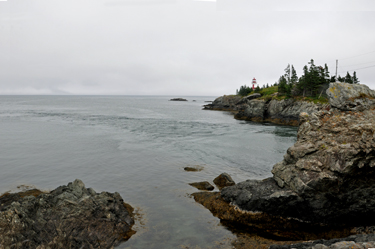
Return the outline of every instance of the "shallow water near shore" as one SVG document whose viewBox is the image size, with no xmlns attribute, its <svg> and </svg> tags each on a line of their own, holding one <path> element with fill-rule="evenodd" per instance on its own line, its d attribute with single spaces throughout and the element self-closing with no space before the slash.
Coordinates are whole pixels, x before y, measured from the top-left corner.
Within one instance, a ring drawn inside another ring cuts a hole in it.
<svg viewBox="0 0 375 249">
<path fill-rule="evenodd" d="M 0 96 L 0 163 L 1 167 L 0 182 L 0 193 L 19 190 L 18 186 L 34 186 L 43 190 L 51 190 L 78 178 L 97 191 L 119 192 L 125 201 L 135 207 L 139 214 L 135 229 L 137 233 L 128 241 L 122 244 L 117 248 L 224 248 L 235 235 L 207 210 L 195 202 L 189 195 L 197 190 L 187 184 L 198 181 L 212 181 L 219 173 L 227 172 L 237 182 L 249 179 L 262 179 L 271 176 L 272 165 L 281 160 L 286 151 L 296 140 L 296 128 L 235 120 L 229 112 L 207 111 L 202 110 L 202 105 L 215 97 L 185 97 L 189 102 L 179 102 L 167 101 L 173 97 L 148 96 Z M 203 166 L 203 170 L 199 172 L 184 172 L 183 167 L 196 165 Z"/>
</svg>

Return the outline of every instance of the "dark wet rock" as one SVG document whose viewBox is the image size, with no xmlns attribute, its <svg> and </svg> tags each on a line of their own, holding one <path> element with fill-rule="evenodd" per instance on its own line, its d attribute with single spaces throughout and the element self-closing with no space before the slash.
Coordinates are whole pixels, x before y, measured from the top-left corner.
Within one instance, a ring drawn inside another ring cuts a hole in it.
<svg viewBox="0 0 375 249">
<path fill-rule="evenodd" d="M 215 184 L 220 190 L 224 188 L 224 187 L 231 186 L 235 185 L 235 183 L 229 174 L 225 173 L 223 173 L 221 174 L 212 181 L 215 183 Z"/>
<path fill-rule="evenodd" d="M 236 227 L 242 227 L 246 226 L 250 230 L 255 233 L 278 240 L 315 240 L 323 238 L 328 239 L 336 237 L 345 237 L 351 235 L 352 233 L 350 229 L 346 229 L 329 227 L 319 224 L 312 224 L 300 221 L 301 220 L 287 218 L 275 215 L 271 215 L 265 212 L 257 211 L 248 211 L 240 209 L 237 205 L 224 200 L 220 192 L 198 192 L 192 194 L 192 195 L 196 201 L 211 211 L 212 214 L 223 221 L 229 222 Z M 226 190 L 230 187 L 223 189 Z"/>
<path fill-rule="evenodd" d="M 205 190 L 212 191 L 214 189 L 214 185 L 213 187 L 209 182 L 205 181 L 201 182 L 197 182 L 191 183 L 188 184 L 198 189 L 199 190 Z"/>
<path fill-rule="evenodd" d="M 187 101 L 187 99 L 181 98 L 174 98 L 170 99 L 170 101 Z"/>
<path fill-rule="evenodd" d="M 106 192 L 96 193 L 92 188 L 86 188 L 82 181 L 76 180 L 66 186 L 61 186 L 48 193 L 43 193 L 36 190 L 13 194 L 7 194 L 0 197 L 0 228 L 1 232 L 0 237 L 0 242 L 1 248 L 68 248 L 112 248 L 117 245 L 126 240 L 134 233 L 131 229 L 134 222 L 131 206 L 125 203 L 118 193 L 110 193 Z"/>
<path fill-rule="evenodd" d="M 375 247 L 375 234 L 361 234 L 357 235 L 352 235 L 348 237 L 328 240 L 318 240 L 289 245 L 271 245 L 269 249 L 350 249 L 354 248 L 358 249 L 373 248 Z"/>
<path fill-rule="evenodd" d="M 213 110 L 232 111 L 236 111 L 236 103 L 242 99 L 242 97 L 237 95 L 225 95 L 215 99 L 211 104 L 208 104 L 203 106 L 205 110 Z"/>
<path fill-rule="evenodd" d="M 192 166 L 184 167 L 184 170 L 190 172 L 196 172 L 201 171 L 205 168 L 202 166 L 196 165 L 198 166 Z"/>
</svg>

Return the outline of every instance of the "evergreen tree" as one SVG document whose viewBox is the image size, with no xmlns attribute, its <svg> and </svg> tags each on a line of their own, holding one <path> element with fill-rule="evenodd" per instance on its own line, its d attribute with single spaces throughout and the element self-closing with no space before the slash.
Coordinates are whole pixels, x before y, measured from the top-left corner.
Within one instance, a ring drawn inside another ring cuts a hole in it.
<svg viewBox="0 0 375 249">
<path fill-rule="evenodd" d="M 344 80 L 345 80 L 345 83 L 349 83 L 352 84 L 353 82 L 353 80 L 350 74 L 349 73 L 348 71 L 347 73 Z"/>
<path fill-rule="evenodd" d="M 358 79 L 356 75 L 356 73 L 354 70 L 352 80 L 353 80 L 353 84 L 359 84 L 360 81 Z"/>
<path fill-rule="evenodd" d="M 339 74 L 338 78 L 338 82 L 344 82 L 344 78 L 342 78 Z"/>
<path fill-rule="evenodd" d="M 330 74 L 329 73 L 327 64 L 325 64 L 324 71 L 324 76 L 326 83 L 329 83 L 330 81 Z"/>
<path fill-rule="evenodd" d="M 279 78 L 278 88 L 278 92 L 282 94 L 286 94 L 288 89 L 287 79 L 286 79 L 284 75 Z"/>
<path fill-rule="evenodd" d="M 292 64 L 291 71 L 291 82 L 289 82 L 293 85 L 295 85 L 298 81 L 298 77 L 293 65 Z"/>
<path fill-rule="evenodd" d="M 240 90 L 236 90 L 237 95 L 243 96 L 247 96 L 248 94 L 252 92 L 252 88 L 249 87 L 245 85 L 244 85 L 240 87 Z"/>
<path fill-rule="evenodd" d="M 260 93 L 261 91 L 261 87 L 260 89 L 259 85 L 255 88 L 254 92 L 256 93 Z"/>
</svg>

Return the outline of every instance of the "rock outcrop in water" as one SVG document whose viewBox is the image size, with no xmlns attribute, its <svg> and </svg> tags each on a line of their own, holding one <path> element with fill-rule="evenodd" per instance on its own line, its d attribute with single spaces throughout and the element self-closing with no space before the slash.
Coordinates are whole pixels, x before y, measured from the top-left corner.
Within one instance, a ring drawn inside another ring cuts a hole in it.
<svg viewBox="0 0 375 249">
<path fill-rule="evenodd" d="M 66 186 L 61 186 L 54 190 L 48 193 L 44 193 L 37 190 L 27 191 L 23 193 L 7 194 L 0 197 L 0 248 L 111 248 L 126 240 L 134 233 L 131 229 L 134 222 L 131 206 L 124 203 L 122 197 L 117 193 L 107 193 L 109 192 L 96 193 L 92 188 L 85 188 L 84 184 L 80 180 L 76 180 Z"/>
<path fill-rule="evenodd" d="M 283 161 L 275 165 L 272 171 L 273 177 L 262 181 L 256 180 L 248 180 L 223 189 L 220 193 L 212 193 L 204 197 L 204 193 L 198 193 L 194 195 L 195 199 L 204 205 L 220 218 L 252 226 L 277 236 L 293 239 L 311 239 L 341 237 L 355 233 L 354 227 L 375 225 L 375 167 L 375 92 L 362 85 L 354 85 L 342 83 L 333 83 L 327 91 L 331 107 L 312 113 L 301 113 L 297 142 L 288 149 Z M 216 194 L 215 198 L 211 197 Z"/>
<path fill-rule="evenodd" d="M 271 99 L 273 100 L 257 99 L 262 96 L 257 93 L 245 97 L 238 96 L 238 95 L 224 96 L 217 98 L 213 103 L 204 106 L 204 110 L 218 110 L 231 111 L 235 112 L 235 118 L 237 119 L 258 122 L 268 122 L 287 125 L 298 126 L 299 120 L 299 115 L 302 111 L 310 114 L 325 108 L 329 105 L 315 104 L 311 102 L 303 101 L 298 101 L 294 99 L 287 99 L 281 100 Z"/>
</svg>

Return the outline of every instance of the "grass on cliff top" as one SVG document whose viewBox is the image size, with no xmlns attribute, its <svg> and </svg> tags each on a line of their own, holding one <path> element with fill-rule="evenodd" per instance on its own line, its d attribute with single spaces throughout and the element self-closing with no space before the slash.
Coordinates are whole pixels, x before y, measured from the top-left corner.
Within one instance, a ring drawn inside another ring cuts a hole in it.
<svg viewBox="0 0 375 249">
<path fill-rule="evenodd" d="M 278 86 L 272 86 L 267 88 L 261 89 L 261 91 L 259 92 L 262 96 L 262 97 L 258 99 L 270 100 L 273 99 L 280 100 L 292 98 L 298 101 L 303 101 L 312 102 L 316 104 L 318 103 L 322 104 L 326 104 L 328 103 L 328 99 L 326 97 L 322 96 L 321 97 L 317 96 L 313 97 L 293 96 L 280 95 L 274 96 L 270 96 L 273 94 L 278 92 Z M 248 95 L 255 93 L 253 92 Z"/>
</svg>

